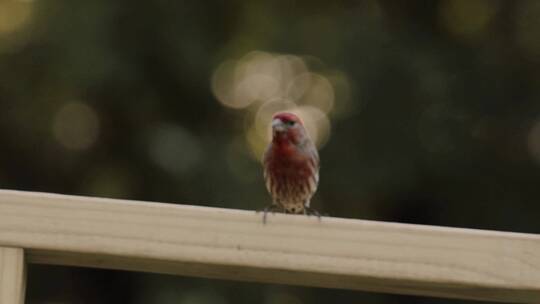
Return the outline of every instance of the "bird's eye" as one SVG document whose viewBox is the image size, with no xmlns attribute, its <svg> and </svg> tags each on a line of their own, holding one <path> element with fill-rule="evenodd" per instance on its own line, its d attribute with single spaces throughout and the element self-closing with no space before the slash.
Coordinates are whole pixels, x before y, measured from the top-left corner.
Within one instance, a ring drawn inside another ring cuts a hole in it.
<svg viewBox="0 0 540 304">
<path fill-rule="evenodd" d="M 295 125 L 297 123 L 294 121 L 286 121 L 285 123 L 286 125 L 291 127 Z"/>
</svg>

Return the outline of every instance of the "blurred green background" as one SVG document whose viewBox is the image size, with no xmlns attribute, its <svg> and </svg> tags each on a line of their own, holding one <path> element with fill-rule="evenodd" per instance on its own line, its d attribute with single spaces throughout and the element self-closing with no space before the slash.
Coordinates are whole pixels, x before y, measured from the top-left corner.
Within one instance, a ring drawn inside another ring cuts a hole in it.
<svg viewBox="0 0 540 304">
<path fill-rule="evenodd" d="M 331 216 L 426 224 L 540 233 L 540 184 L 540 1 L 451 0 L 439 1 L 301 1 L 289 0 L 267 1 L 132 1 L 0 0 L 0 184 L 3 188 L 189 204 L 254 210 L 269 203 L 258 158 L 266 143 L 266 123 L 273 110 L 294 108 L 303 114 L 321 148 L 321 183 L 312 205 Z M 32 266 L 29 272 L 28 303 L 331 303 L 468 303 L 463 301 L 250 283 L 243 283 L 101 270 Z"/>
</svg>

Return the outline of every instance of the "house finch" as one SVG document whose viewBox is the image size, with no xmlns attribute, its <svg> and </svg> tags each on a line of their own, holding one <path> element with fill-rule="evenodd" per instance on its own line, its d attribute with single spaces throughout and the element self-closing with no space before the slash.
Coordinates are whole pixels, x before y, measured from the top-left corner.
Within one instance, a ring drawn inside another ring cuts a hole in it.
<svg viewBox="0 0 540 304">
<path fill-rule="evenodd" d="M 274 114 L 272 121 L 272 140 L 265 152 L 263 162 L 266 187 L 273 199 L 273 203 L 264 209 L 263 222 L 266 222 L 266 215 L 268 211 L 282 210 L 286 213 L 295 213 L 314 214 L 319 216 L 318 212 L 310 207 L 310 199 L 317 189 L 319 178 L 319 158 L 317 150 L 307 133 L 301 120 L 296 115 L 286 112 Z"/>
</svg>

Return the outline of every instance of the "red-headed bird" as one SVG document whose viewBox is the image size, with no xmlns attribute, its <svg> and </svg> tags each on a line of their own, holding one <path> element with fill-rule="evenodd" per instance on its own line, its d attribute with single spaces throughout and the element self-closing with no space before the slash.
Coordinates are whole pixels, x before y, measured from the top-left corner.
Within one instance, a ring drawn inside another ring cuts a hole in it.
<svg viewBox="0 0 540 304">
<path fill-rule="evenodd" d="M 317 188 L 319 180 L 319 156 L 315 146 L 309 137 L 303 124 L 299 117 L 289 112 L 281 112 L 274 115 L 271 123 L 272 129 L 272 140 L 264 155 L 263 162 L 266 187 L 273 199 L 273 203 L 264 209 L 263 222 L 267 221 L 266 216 L 267 211 L 282 210 L 286 213 L 299 213 L 320 215 L 317 211 L 310 207 L 310 200 Z"/>
</svg>

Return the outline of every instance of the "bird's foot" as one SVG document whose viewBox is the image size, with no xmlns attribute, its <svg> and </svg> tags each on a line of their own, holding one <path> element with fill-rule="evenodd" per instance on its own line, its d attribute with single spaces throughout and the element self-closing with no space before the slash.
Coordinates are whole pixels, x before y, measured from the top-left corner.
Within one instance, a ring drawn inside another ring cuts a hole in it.
<svg viewBox="0 0 540 304">
<path fill-rule="evenodd" d="M 304 209 L 304 214 L 308 216 L 315 215 L 313 216 L 317 216 L 319 221 L 321 220 L 321 213 L 315 209 L 311 207 L 307 206 L 305 206 Z"/>
<path fill-rule="evenodd" d="M 277 211 L 281 210 L 281 209 L 278 205 L 272 204 L 271 204 L 260 210 L 255 211 L 258 212 L 256 213 L 263 212 L 263 224 L 266 224 L 266 221 L 268 212 L 270 212 L 273 214 Z"/>
</svg>

